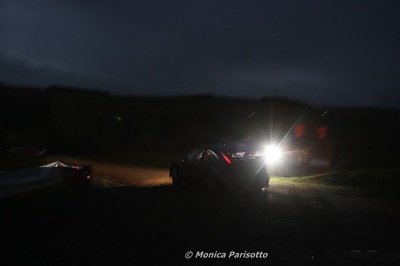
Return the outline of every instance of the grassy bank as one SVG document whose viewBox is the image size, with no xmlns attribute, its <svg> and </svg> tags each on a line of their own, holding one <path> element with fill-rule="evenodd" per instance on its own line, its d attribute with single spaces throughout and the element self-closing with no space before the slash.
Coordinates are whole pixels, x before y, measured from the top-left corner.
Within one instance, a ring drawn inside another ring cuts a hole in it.
<svg viewBox="0 0 400 266">
<path fill-rule="evenodd" d="M 273 176 L 271 179 L 271 184 L 276 185 L 285 185 L 292 186 L 303 189 L 323 190 L 335 192 L 357 194 L 368 196 L 387 198 L 400 198 L 399 187 L 400 189 L 400 169 L 383 169 L 381 170 L 368 170 L 346 171 L 335 171 L 319 174 L 306 176 L 284 177 Z"/>
</svg>

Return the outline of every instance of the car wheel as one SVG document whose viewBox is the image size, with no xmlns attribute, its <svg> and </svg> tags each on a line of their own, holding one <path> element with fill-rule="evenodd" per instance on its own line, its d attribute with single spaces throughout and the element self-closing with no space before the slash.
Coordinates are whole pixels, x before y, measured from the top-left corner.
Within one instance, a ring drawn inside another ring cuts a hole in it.
<svg viewBox="0 0 400 266">
<path fill-rule="evenodd" d="M 179 175 L 178 169 L 175 167 L 173 168 L 172 168 L 171 172 L 172 182 L 173 186 L 178 187 L 182 185 L 182 183 L 181 179 Z"/>
</svg>

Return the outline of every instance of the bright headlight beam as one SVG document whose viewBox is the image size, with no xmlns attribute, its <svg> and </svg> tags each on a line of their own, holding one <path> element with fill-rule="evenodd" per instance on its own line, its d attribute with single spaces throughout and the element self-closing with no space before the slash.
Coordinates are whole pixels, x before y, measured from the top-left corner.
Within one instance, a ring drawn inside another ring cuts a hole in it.
<svg viewBox="0 0 400 266">
<path fill-rule="evenodd" d="M 266 163 L 273 164 L 275 164 L 279 162 L 282 158 L 282 152 L 278 145 L 267 145 L 264 150 L 265 158 Z"/>
</svg>

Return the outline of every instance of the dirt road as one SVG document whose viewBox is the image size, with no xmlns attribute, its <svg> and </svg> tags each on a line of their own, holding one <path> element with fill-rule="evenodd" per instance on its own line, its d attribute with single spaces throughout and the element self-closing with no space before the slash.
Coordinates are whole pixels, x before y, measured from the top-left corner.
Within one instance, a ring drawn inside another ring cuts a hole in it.
<svg viewBox="0 0 400 266">
<path fill-rule="evenodd" d="M 208 193 L 188 187 L 177 190 L 168 185 L 161 186 L 156 181 L 154 186 L 137 187 L 133 186 L 95 187 L 86 192 L 69 190 L 21 197 L 0 202 L 1 214 L 1 241 L 8 244 L 3 251 L 4 259 L 9 258 L 18 264 L 57 265 L 87 264 L 92 265 L 163 265 L 167 263 L 196 265 L 205 264 L 279 265 L 285 263 L 300 265 L 397 265 L 400 261 L 400 221 L 399 202 L 379 199 L 371 199 L 325 192 L 299 189 L 272 184 L 266 200 L 249 191 L 226 194 Z M 232 252 L 267 252 L 269 257 L 260 259 L 208 258 L 195 257 L 200 254 L 228 254 Z M 186 259 L 185 254 L 193 251 L 193 257 Z"/>
<path fill-rule="evenodd" d="M 51 156 L 46 159 L 46 162 L 50 162 L 58 160 L 67 163 L 77 165 L 91 165 L 93 172 L 93 177 L 96 179 L 103 179 L 118 183 L 119 184 L 125 186 L 137 186 L 142 187 L 153 186 L 170 185 L 171 181 L 169 177 L 169 169 L 140 166 L 124 165 L 119 164 L 102 162 L 94 160 L 73 157 L 65 156 Z"/>
</svg>

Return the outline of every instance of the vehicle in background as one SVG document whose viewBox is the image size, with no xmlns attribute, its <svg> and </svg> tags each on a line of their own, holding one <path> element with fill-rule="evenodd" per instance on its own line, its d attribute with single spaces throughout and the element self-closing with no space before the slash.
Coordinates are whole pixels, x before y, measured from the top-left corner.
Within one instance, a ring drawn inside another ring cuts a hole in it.
<svg viewBox="0 0 400 266">
<path fill-rule="evenodd" d="M 42 168 L 58 168 L 60 172 L 60 173 L 63 177 L 63 181 L 65 185 L 70 186 L 84 186 L 88 185 L 89 182 L 92 174 L 92 168 L 88 165 L 73 165 L 64 163 L 60 161 L 55 161 L 53 162 L 45 165 L 39 166 Z"/>
<path fill-rule="evenodd" d="M 0 171 L 0 199 L 23 194 L 30 192 L 33 192 L 52 187 L 62 185 L 73 188 L 80 188 L 85 189 L 89 184 L 92 170 L 90 166 L 70 165 L 57 161 L 38 167 L 8 171 Z"/>
</svg>

